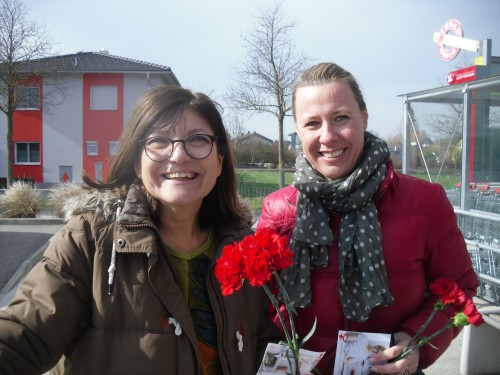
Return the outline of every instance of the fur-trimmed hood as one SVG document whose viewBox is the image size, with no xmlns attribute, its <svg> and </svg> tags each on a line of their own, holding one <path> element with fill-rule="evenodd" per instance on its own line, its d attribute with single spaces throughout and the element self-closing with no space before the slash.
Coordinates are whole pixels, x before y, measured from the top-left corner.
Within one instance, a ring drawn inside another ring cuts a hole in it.
<svg viewBox="0 0 500 375">
<path fill-rule="evenodd" d="M 114 220 L 116 217 L 117 204 L 124 203 L 129 195 L 135 195 L 134 202 L 140 201 L 142 205 L 148 205 L 145 197 L 139 184 L 133 184 L 130 188 L 127 197 L 120 190 L 107 190 L 87 189 L 78 184 L 67 184 L 52 190 L 52 201 L 56 203 L 60 208 L 60 215 L 65 221 L 69 221 L 73 217 L 89 212 L 93 212 L 96 216 L 101 217 L 103 221 L 108 222 Z M 248 204 L 245 200 L 240 198 L 241 209 L 241 214 L 244 219 L 244 224 L 251 228 L 255 220 L 251 210 Z M 149 216 L 149 207 L 142 207 L 143 211 L 146 210 Z M 143 195 L 138 199 L 137 195 Z"/>
<path fill-rule="evenodd" d="M 52 200 L 57 208 L 59 216 L 63 217 L 65 221 L 69 221 L 73 217 L 90 212 L 94 212 L 96 216 L 100 216 L 105 221 L 110 221 L 114 219 L 116 215 L 116 209 L 115 204 L 123 198 L 119 192 L 110 190 L 102 191 L 95 189 L 87 189 L 78 184 L 66 184 L 52 190 Z"/>
</svg>

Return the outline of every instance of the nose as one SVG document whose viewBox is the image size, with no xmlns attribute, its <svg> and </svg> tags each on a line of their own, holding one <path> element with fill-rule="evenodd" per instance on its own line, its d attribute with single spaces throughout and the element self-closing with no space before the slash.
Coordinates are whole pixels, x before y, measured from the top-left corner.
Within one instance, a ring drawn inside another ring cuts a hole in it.
<svg viewBox="0 0 500 375">
<path fill-rule="evenodd" d="M 319 138 L 320 143 L 325 144 L 326 144 L 330 143 L 338 138 L 338 135 L 336 130 L 334 126 L 327 121 L 323 121 L 320 131 L 320 140 Z"/>
<path fill-rule="evenodd" d="M 178 162 L 184 161 L 190 159 L 189 155 L 186 153 L 184 145 L 182 142 L 174 142 L 172 146 L 172 153 L 170 157 L 170 161 L 171 160 Z"/>
</svg>

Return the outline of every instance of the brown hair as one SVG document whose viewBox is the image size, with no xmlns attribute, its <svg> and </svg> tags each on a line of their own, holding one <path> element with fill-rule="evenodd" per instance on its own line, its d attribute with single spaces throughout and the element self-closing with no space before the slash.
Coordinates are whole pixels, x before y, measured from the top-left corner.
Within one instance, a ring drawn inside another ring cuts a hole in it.
<svg viewBox="0 0 500 375">
<path fill-rule="evenodd" d="M 361 111 L 363 111 L 367 109 L 361 90 L 356 80 L 352 74 L 335 63 L 320 63 L 310 67 L 300 74 L 295 83 L 293 88 L 292 99 L 292 111 L 294 119 L 296 119 L 295 105 L 296 99 L 296 92 L 298 88 L 309 86 L 315 86 L 327 84 L 337 80 L 343 80 L 348 83 L 352 91 Z"/>
<path fill-rule="evenodd" d="M 136 103 L 125 130 L 122 134 L 116 156 L 114 157 L 106 183 L 97 183 L 84 176 L 84 182 L 93 187 L 100 188 L 116 188 L 126 192 L 132 183 L 137 181 L 136 169 L 139 165 L 143 149 L 140 141 L 160 129 L 176 125 L 178 118 L 188 109 L 194 110 L 208 122 L 218 140 L 216 149 L 219 154 L 223 156 L 222 169 L 213 189 L 204 199 L 200 209 L 199 222 L 203 227 L 221 224 L 231 224 L 244 219 L 238 193 L 233 154 L 229 142 L 229 138 L 223 123 L 218 104 L 202 93 L 194 92 L 178 86 L 169 85 L 155 87 L 149 90 L 140 97 Z M 156 199 L 146 193 L 154 214 L 158 205 Z"/>
</svg>

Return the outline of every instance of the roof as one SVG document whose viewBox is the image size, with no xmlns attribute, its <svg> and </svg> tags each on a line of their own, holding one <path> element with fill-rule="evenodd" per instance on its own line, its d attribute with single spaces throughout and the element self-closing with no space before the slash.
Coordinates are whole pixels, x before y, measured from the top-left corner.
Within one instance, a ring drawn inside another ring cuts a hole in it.
<svg viewBox="0 0 500 375">
<path fill-rule="evenodd" d="M 31 60 L 22 63 L 21 71 L 28 72 L 87 72 L 96 72 L 100 73 L 107 72 L 162 72 L 174 75 L 170 67 L 154 64 L 113 55 L 111 55 L 106 51 L 98 52 L 79 52 L 74 54 L 55 56 Z"/>
<path fill-rule="evenodd" d="M 243 143 L 255 141 L 259 141 L 264 143 L 268 143 L 272 144 L 273 142 L 272 140 L 256 132 L 252 132 L 254 133 L 248 133 L 240 136 L 235 139 L 235 142 L 239 143 Z"/>
<path fill-rule="evenodd" d="M 459 84 L 444 86 L 432 89 L 416 92 L 398 95 L 398 97 L 405 97 L 406 100 L 413 102 L 436 103 L 463 103 L 464 89 L 469 90 L 467 91 L 479 90 L 489 99 L 493 101 L 498 100 L 498 92 L 500 92 L 500 76 L 494 76 L 489 78 L 467 82 Z"/>
</svg>

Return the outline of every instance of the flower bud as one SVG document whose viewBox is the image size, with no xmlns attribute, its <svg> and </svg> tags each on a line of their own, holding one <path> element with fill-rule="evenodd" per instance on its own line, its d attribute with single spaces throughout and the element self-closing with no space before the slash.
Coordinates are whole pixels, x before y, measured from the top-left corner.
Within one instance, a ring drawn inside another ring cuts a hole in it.
<svg viewBox="0 0 500 375">
<path fill-rule="evenodd" d="M 458 327 L 460 327 L 465 326 L 469 324 L 467 315 L 462 312 L 458 312 L 452 319 L 452 322 L 453 326 Z"/>
</svg>

